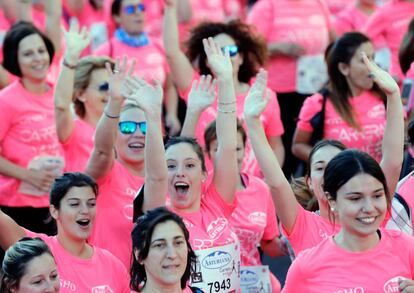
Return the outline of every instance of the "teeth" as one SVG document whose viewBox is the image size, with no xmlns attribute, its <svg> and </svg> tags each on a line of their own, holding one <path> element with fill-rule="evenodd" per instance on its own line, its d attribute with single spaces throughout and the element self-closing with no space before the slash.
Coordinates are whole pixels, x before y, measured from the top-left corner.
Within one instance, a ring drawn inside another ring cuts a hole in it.
<svg viewBox="0 0 414 293">
<path fill-rule="evenodd" d="M 134 148 L 143 148 L 144 146 L 144 144 L 140 143 L 132 143 L 128 145 L 129 147 Z"/>
<path fill-rule="evenodd" d="M 188 187 L 188 184 L 184 183 L 176 183 L 175 186 L 178 187 Z"/>
<path fill-rule="evenodd" d="M 360 218 L 359 220 L 365 223 L 373 223 L 375 221 L 375 217 L 370 217 L 368 218 Z"/>
</svg>

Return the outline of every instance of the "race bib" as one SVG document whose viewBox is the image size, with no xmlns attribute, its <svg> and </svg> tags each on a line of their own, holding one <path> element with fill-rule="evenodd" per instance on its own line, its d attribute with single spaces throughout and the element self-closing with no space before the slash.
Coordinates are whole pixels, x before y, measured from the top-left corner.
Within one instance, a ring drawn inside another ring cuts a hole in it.
<svg viewBox="0 0 414 293">
<path fill-rule="evenodd" d="M 269 270 L 268 266 L 241 266 L 241 277 L 240 281 L 242 293 L 271 293 L 272 291 L 269 274 Z"/>
<path fill-rule="evenodd" d="M 91 50 L 94 51 L 102 45 L 108 41 L 108 33 L 106 23 L 93 23 L 90 28 L 91 44 Z"/>
<path fill-rule="evenodd" d="M 48 156 L 46 155 L 44 156 L 37 156 L 32 159 L 28 164 L 27 168 L 33 170 L 51 171 L 53 173 L 57 176 L 59 176 L 63 173 L 64 163 L 64 159 L 61 157 Z M 27 182 L 21 182 L 20 186 L 18 191 L 21 193 L 36 196 L 44 196 L 45 192 L 39 189 L 35 186 Z"/>
<path fill-rule="evenodd" d="M 233 243 L 223 246 L 210 248 L 210 249 L 199 250 L 195 251 L 197 258 L 197 262 L 195 270 L 190 279 L 191 286 L 197 287 L 208 293 L 221 292 L 236 293 L 240 293 L 240 250 L 239 243 Z"/>
<path fill-rule="evenodd" d="M 376 64 L 384 70 L 388 72 L 391 66 L 391 52 L 389 48 L 381 48 L 375 52 L 375 56 L 374 60 Z"/>
<path fill-rule="evenodd" d="M 328 80 L 327 69 L 324 59 L 323 55 L 316 55 L 312 56 L 305 56 L 298 58 L 297 62 L 296 83 L 296 91 L 301 94 L 312 94 L 318 91 L 325 85 Z"/>
</svg>

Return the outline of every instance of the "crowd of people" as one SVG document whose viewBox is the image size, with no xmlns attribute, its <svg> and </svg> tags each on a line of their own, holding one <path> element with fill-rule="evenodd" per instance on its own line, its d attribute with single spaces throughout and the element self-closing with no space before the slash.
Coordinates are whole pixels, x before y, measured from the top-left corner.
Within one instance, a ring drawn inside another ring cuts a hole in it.
<svg viewBox="0 0 414 293">
<path fill-rule="evenodd" d="M 159 292 L 242 292 L 414 292 L 414 110 L 414 0 L 255 0 L 0 0 L 0 113 L 0 246 L 3 250 L 0 284 L 0 292 L 12 293 L 41 292 Z M 284 286 L 262 261 L 263 253 L 272 257 L 289 255 L 292 261 Z"/>
</svg>

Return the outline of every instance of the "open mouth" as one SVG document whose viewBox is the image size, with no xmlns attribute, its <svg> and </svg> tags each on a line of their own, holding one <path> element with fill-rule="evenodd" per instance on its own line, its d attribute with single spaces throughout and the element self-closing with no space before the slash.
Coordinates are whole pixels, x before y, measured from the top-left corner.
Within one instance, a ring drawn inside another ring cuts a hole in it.
<svg viewBox="0 0 414 293">
<path fill-rule="evenodd" d="M 133 143 L 128 144 L 128 147 L 132 149 L 142 149 L 146 146 L 145 145 L 144 143 L 135 142 Z"/>
<path fill-rule="evenodd" d="M 84 219 L 76 221 L 81 227 L 85 228 L 89 226 L 90 222 L 91 221 L 87 219 Z"/>
<path fill-rule="evenodd" d="M 187 183 L 181 182 L 176 182 L 174 186 L 176 190 L 176 193 L 179 195 L 186 195 L 189 189 L 189 185 Z"/>
<path fill-rule="evenodd" d="M 371 224 L 375 222 L 376 217 L 366 217 L 362 218 L 357 218 L 358 221 L 363 223 L 364 224 Z"/>
</svg>

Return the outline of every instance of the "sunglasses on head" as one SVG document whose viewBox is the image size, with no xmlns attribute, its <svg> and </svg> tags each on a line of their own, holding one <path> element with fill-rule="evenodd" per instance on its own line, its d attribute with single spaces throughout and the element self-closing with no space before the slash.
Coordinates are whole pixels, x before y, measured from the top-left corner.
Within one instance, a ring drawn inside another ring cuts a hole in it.
<svg viewBox="0 0 414 293">
<path fill-rule="evenodd" d="M 109 90 L 109 83 L 107 82 L 105 82 L 103 83 L 98 86 L 98 91 L 103 92 L 105 92 Z"/>
<path fill-rule="evenodd" d="M 221 49 L 224 54 L 227 50 L 229 52 L 229 56 L 232 57 L 234 57 L 238 52 L 238 46 L 236 45 L 227 45 L 229 46 L 225 46 L 221 48 Z"/>
<path fill-rule="evenodd" d="M 136 13 L 136 11 L 140 12 L 144 12 L 145 10 L 145 5 L 141 3 L 134 5 L 128 5 L 123 8 L 125 9 L 123 9 L 126 14 L 132 14 Z"/>
<path fill-rule="evenodd" d="M 123 122 L 119 122 L 119 131 L 123 134 L 134 134 L 139 126 L 139 130 L 140 128 L 141 133 L 145 135 L 147 131 L 147 123 L 144 121 L 140 122 L 128 121 L 121 121 Z"/>
</svg>

